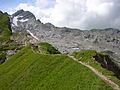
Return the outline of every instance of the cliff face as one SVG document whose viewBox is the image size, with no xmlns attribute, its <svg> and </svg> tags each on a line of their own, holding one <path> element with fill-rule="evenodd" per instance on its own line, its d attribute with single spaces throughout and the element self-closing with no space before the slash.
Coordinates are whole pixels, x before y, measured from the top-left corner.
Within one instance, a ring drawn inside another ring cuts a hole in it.
<svg viewBox="0 0 120 90">
<path fill-rule="evenodd" d="M 100 54 L 98 53 L 94 56 L 93 57 L 94 59 L 101 64 L 102 67 L 115 73 L 114 74 L 119 80 L 120 78 L 120 68 L 114 61 L 113 59 L 112 61 L 112 57 L 111 59 L 109 55 Z"/>
</svg>

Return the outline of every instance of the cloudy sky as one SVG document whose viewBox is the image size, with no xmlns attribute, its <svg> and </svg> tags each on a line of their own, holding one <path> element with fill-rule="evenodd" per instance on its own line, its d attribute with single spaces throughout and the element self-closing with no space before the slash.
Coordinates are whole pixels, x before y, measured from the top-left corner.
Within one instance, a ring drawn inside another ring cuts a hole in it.
<svg viewBox="0 0 120 90">
<path fill-rule="evenodd" d="M 57 26 L 63 26 L 75 28 L 84 29 L 102 28 L 116 28 L 120 29 L 120 0 L 0 0 L 0 10 L 10 12 L 8 13 L 12 13 L 20 9 L 23 9 L 27 11 L 30 11 L 35 14 L 34 15 L 44 23 L 49 22 Z"/>
</svg>

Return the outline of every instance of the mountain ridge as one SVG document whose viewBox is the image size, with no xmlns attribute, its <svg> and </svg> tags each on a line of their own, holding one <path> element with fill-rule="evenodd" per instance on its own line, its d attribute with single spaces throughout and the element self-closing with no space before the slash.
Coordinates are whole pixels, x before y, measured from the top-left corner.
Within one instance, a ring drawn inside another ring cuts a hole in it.
<svg viewBox="0 0 120 90">
<path fill-rule="evenodd" d="M 13 32 L 24 31 L 24 30 L 30 32 L 33 37 L 37 39 L 38 39 L 39 42 L 47 42 L 51 44 L 55 47 L 62 53 L 72 53 L 72 52 L 81 50 L 86 49 L 91 49 L 99 51 L 104 51 L 108 50 L 113 52 L 117 57 L 112 57 L 115 59 L 119 59 L 118 62 L 120 59 L 120 39 L 120 30 L 111 28 L 104 29 L 100 29 L 84 30 L 84 31 L 77 29 L 73 29 L 65 27 L 57 27 L 53 25 L 50 23 L 43 24 L 41 21 L 36 19 L 34 15 L 31 12 L 27 11 L 22 10 L 18 11 L 12 15 L 11 16 L 11 24 L 12 30 Z M 120 66 L 120 63 L 119 64 Z"/>
<path fill-rule="evenodd" d="M 43 24 L 40 20 L 36 20 L 35 16 L 30 12 L 28 11 L 20 10 L 11 15 L 11 16 L 6 13 L 5 12 L 5 16 L 9 16 L 10 17 L 12 32 L 16 33 L 18 32 L 17 37 L 15 36 L 14 35 L 10 37 L 10 40 L 12 40 L 16 42 L 21 46 L 26 45 L 29 43 L 35 43 L 42 42 L 46 42 L 51 44 L 56 48 L 62 53 L 72 53 L 72 52 L 86 49 L 90 49 L 97 50 L 98 52 L 102 51 L 106 51 L 106 54 L 110 55 L 111 58 L 113 58 L 113 62 L 117 64 L 116 65 L 120 66 L 120 59 L 119 55 L 120 49 L 119 44 L 120 46 L 120 39 L 119 34 L 120 36 L 120 30 L 111 28 L 103 29 L 93 29 L 89 31 L 87 30 L 83 31 L 78 29 L 73 29 L 65 27 L 59 28 L 61 27 L 56 27 L 50 23 Z M 28 32 L 33 38 L 35 39 L 32 39 L 28 34 L 27 36 Z M 24 37 L 23 41 L 22 39 L 22 34 Z M 113 52 L 111 53 L 107 53 L 107 51 Z M 24 34 L 25 33 L 27 34 Z"/>
</svg>

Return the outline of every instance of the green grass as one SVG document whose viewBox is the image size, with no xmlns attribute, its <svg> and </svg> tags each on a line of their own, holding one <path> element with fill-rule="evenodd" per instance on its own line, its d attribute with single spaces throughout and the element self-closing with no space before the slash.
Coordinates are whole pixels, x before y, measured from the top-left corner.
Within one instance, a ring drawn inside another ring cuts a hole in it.
<svg viewBox="0 0 120 90">
<path fill-rule="evenodd" d="M 113 72 L 112 71 L 108 71 L 107 69 L 101 67 L 101 64 L 99 63 L 95 60 L 94 60 L 93 56 L 99 55 L 103 60 L 105 59 L 106 60 L 110 62 L 111 62 L 110 58 L 108 58 L 108 55 L 96 52 L 95 50 L 82 50 L 78 52 L 75 52 L 72 54 L 73 56 L 81 61 L 82 61 L 92 66 L 98 70 L 98 71 L 103 73 L 104 75 L 109 76 L 109 78 L 119 85 L 120 87 L 120 80 L 115 77 Z"/>
<path fill-rule="evenodd" d="M 8 17 L 3 15 L 3 13 L 0 13 L 0 41 L 4 41 L 8 40 L 11 34 L 11 32 L 9 26 L 9 18 Z"/>
<path fill-rule="evenodd" d="M 4 54 L 0 54 L 0 64 L 4 63 L 6 59 L 6 56 Z"/>
<path fill-rule="evenodd" d="M 8 46 L 0 45 L 0 51 L 12 50 L 16 50 L 14 49 L 19 50 L 23 48 L 23 46 L 19 47 L 21 46 Z"/>
<path fill-rule="evenodd" d="M 51 45 L 45 42 L 42 42 L 37 45 L 42 49 L 43 53 L 48 54 L 60 54 L 60 52 Z"/>
<path fill-rule="evenodd" d="M 106 31 L 113 30 L 113 28 L 107 28 L 103 29 L 93 29 L 89 30 L 92 32 L 101 31 Z"/>
<path fill-rule="evenodd" d="M 90 70 L 82 65 L 76 62 L 67 56 L 66 55 L 54 54 L 55 55 L 47 54 L 46 55 L 44 54 L 34 53 L 32 49 L 33 46 L 32 45 L 28 45 L 14 55 L 8 60 L 4 63 L 0 65 L 0 90 L 112 90 L 111 87 L 110 87 L 107 85 Z"/>
<path fill-rule="evenodd" d="M 99 31 L 99 29 L 92 29 L 89 31 L 94 32 Z"/>
</svg>

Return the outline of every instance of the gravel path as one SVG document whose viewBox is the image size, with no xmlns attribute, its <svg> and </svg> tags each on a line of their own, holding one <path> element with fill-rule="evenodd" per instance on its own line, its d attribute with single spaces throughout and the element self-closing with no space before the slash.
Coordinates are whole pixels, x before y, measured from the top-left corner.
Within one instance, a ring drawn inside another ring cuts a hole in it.
<svg viewBox="0 0 120 90">
<path fill-rule="evenodd" d="M 107 76 L 103 75 L 102 73 L 98 71 L 93 67 L 85 63 L 80 61 L 73 56 L 69 55 L 67 56 L 69 57 L 81 64 L 85 66 L 95 73 L 95 74 L 99 77 L 106 83 L 114 89 L 116 90 L 120 90 L 119 86 L 115 83 L 113 81 L 109 80 Z"/>
</svg>

